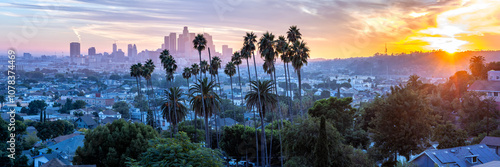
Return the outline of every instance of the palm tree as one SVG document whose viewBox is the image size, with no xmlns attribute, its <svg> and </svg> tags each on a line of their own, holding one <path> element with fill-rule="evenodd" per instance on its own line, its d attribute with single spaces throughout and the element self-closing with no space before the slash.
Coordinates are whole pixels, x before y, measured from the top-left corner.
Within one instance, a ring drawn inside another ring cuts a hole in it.
<svg viewBox="0 0 500 167">
<path fill-rule="evenodd" d="M 159 57 L 164 68 L 166 72 L 166 80 L 171 82 L 174 78 L 173 74 L 174 74 L 177 68 L 176 62 L 172 55 L 170 55 L 168 50 L 163 50 Z"/>
<path fill-rule="evenodd" d="M 139 97 L 143 97 L 141 95 L 140 80 L 142 72 L 142 64 L 140 63 L 136 64 L 135 64 L 131 66 L 130 70 L 130 74 L 131 76 L 136 78 L 138 95 Z M 141 123 L 143 120 L 143 116 L 141 112 Z"/>
<path fill-rule="evenodd" d="M 296 28 L 298 27 L 294 25 L 295 26 L 290 26 L 289 30 L 287 31 L 288 47 L 287 53 L 285 57 L 282 57 L 282 59 L 287 65 L 287 69 L 289 80 L 290 95 L 293 96 L 293 91 L 291 88 L 291 84 L 290 80 L 291 76 L 290 76 L 288 63 L 291 62 L 292 57 L 296 54 L 292 49 L 293 43 L 295 43 L 297 40 L 302 39 L 301 36 L 300 29 Z M 299 91 L 299 98 L 301 99 L 300 95 L 301 95 L 300 89 Z M 291 107 L 292 103 L 290 100 L 290 105 Z M 291 108 L 290 106 L 289 108 Z M 284 59 L 286 60 L 283 60 Z M 302 112 L 302 109 L 301 110 Z"/>
<path fill-rule="evenodd" d="M 191 72 L 195 77 L 195 79 L 198 74 L 199 74 L 200 70 L 199 65 L 195 63 L 193 65 L 192 63 L 191 69 L 190 67 Z"/>
<path fill-rule="evenodd" d="M 230 77 L 230 84 L 231 90 L 232 96 L 231 94 L 232 99 L 232 103 L 234 106 L 234 96 L 232 81 L 232 77 L 236 74 L 236 70 L 235 66 L 233 62 L 228 62 L 225 67 L 224 72 L 226 75 Z"/>
<path fill-rule="evenodd" d="M 153 97 L 155 100 L 155 95 L 153 86 L 151 80 L 152 73 L 154 72 L 155 66 L 152 60 L 150 59 L 148 59 L 143 67 L 142 71 L 143 71 L 142 75 L 145 79 L 147 83 L 146 82 L 146 87 L 150 86 L 152 91 L 153 91 Z M 150 124 L 155 128 L 156 128 L 156 110 L 153 111 L 149 111 L 153 113 L 153 118 L 152 116 L 153 121 L 154 122 Z M 148 97 L 148 108 L 151 110 L 151 103 Z M 149 94 L 148 92 L 148 96 L 149 98 Z"/>
<path fill-rule="evenodd" d="M 164 68 L 166 72 L 166 81 L 171 83 L 174 78 L 174 74 L 177 68 L 176 62 L 172 55 L 170 55 L 169 51 L 165 49 L 166 50 L 163 50 L 159 57 Z M 175 116 L 175 120 L 178 120 L 177 113 L 178 112 L 174 112 L 173 116 Z M 177 111 L 176 106 L 177 105 L 173 105 L 173 111 Z M 173 115 L 169 115 L 167 116 L 171 116 Z M 171 120 L 173 119 L 171 118 L 170 118 Z"/>
<path fill-rule="evenodd" d="M 209 71 L 210 66 L 206 60 L 202 60 L 204 61 L 201 61 L 200 66 L 200 72 L 204 74 L 205 76 L 203 77 L 206 77 L 206 72 Z"/>
<path fill-rule="evenodd" d="M 242 87 L 241 83 L 241 79 L 240 74 L 239 65 L 242 64 L 240 52 L 236 51 L 238 52 L 234 52 L 232 57 L 231 58 L 231 63 L 232 61 L 234 65 L 236 65 L 238 73 L 238 77 L 241 96 L 243 95 Z M 243 104 L 242 102 L 241 104 Z"/>
<path fill-rule="evenodd" d="M 240 97 L 244 96 L 243 95 L 243 93 L 241 81 L 241 76 L 240 74 L 239 65 L 242 64 L 241 58 L 242 58 L 240 51 L 235 51 L 237 52 L 234 52 L 232 57 L 231 58 L 231 62 L 233 62 L 235 66 L 236 65 L 238 72 L 238 78 L 241 96 Z M 249 162 L 248 161 L 247 150 L 245 147 L 245 161 Z M 243 123 L 244 127 L 244 130 L 246 130 L 245 118 Z M 240 104 L 242 107 L 243 103 L 243 102 L 241 102 Z"/>
<path fill-rule="evenodd" d="M 200 67 L 202 65 L 201 52 L 203 49 L 204 51 L 207 42 L 203 35 L 202 34 L 198 34 L 193 41 L 193 44 L 194 48 L 198 50 L 199 54 Z M 210 146 L 210 141 L 208 127 L 208 120 L 207 118 L 205 123 L 206 139 L 206 147 L 209 148 Z M 202 107 L 204 115 L 208 115 L 205 108 L 204 95 L 205 94 L 201 93 L 201 97 Z M 200 86 L 200 92 L 204 92 L 203 87 Z M 199 82 L 199 86 L 200 85 L 203 83 Z M 197 81 L 202 81 L 201 79 Z"/>
<path fill-rule="evenodd" d="M 289 76 L 288 64 L 290 61 L 290 57 L 289 55 L 291 54 L 288 43 L 286 41 L 284 36 L 279 36 L 276 46 L 276 51 L 279 53 L 281 53 L 281 60 L 283 61 L 285 77 L 286 91 L 286 96 L 287 94 L 291 97 L 292 96 L 291 89 L 289 81 L 290 75 Z M 290 114 L 291 104 L 291 98 L 289 98 L 288 103 L 289 107 L 288 108 L 288 115 L 291 116 Z"/>
<path fill-rule="evenodd" d="M 191 68 L 187 67 L 186 66 L 183 70 L 182 77 L 183 75 L 183 78 L 187 80 L 187 84 L 189 88 L 189 79 L 191 78 L 191 74 L 192 74 Z"/>
<path fill-rule="evenodd" d="M 264 59 L 264 61 L 263 68 L 266 73 L 270 75 L 270 78 L 272 78 L 272 74 L 275 69 L 274 64 L 275 58 L 274 39 L 274 35 L 271 33 L 267 32 L 263 34 L 263 35 L 260 39 L 259 44 L 258 42 L 259 48 L 259 52 Z"/>
<path fill-rule="evenodd" d="M 172 87 L 165 91 L 166 96 L 164 104 L 161 107 L 162 115 L 165 120 L 173 125 L 174 129 L 173 133 L 177 133 L 177 124 L 184 120 L 187 114 L 187 109 L 182 102 L 186 101 L 185 100 L 182 96 L 183 95 L 182 90 L 178 87 Z"/>
<path fill-rule="evenodd" d="M 300 33 L 300 29 L 296 28 L 298 27 L 294 25 L 295 26 L 291 26 L 287 32 L 287 38 L 291 44 L 292 43 L 293 43 L 300 39 L 302 39 L 301 36 L 302 34 Z"/>
<path fill-rule="evenodd" d="M 221 59 L 217 56 L 216 56 L 211 59 L 209 68 L 209 72 L 213 78 L 214 76 L 217 84 L 218 86 L 219 84 L 219 96 L 222 94 L 221 89 L 219 80 L 220 82 L 218 71 L 221 67 L 221 63 L 222 63 Z M 219 142 L 220 134 L 218 133 L 218 129 L 216 126 L 217 140 L 217 148 L 219 148 Z M 217 120 L 218 112 L 216 112 L 215 115 L 215 120 L 217 123 Z M 221 111 L 220 108 L 217 111 Z M 224 120 L 224 126 L 225 124 L 225 118 Z M 224 111 L 223 109 L 222 112 Z"/>
<path fill-rule="evenodd" d="M 251 52 L 254 61 L 254 65 L 255 75 L 256 80 L 258 80 L 257 70 L 255 56 L 254 52 L 256 48 L 254 43 L 258 41 L 256 39 L 257 37 L 253 32 L 249 33 L 247 32 L 245 37 L 244 38 L 244 47 L 246 51 L 249 55 Z M 268 156 L 264 155 L 267 154 L 267 150 L 263 152 L 261 158 L 265 159 Z M 263 139 L 264 143 L 264 149 L 266 145 L 265 134 Z M 260 94 L 259 97 L 258 95 L 259 103 L 261 103 Z M 263 160 L 262 163 L 266 165 L 265 162 L 267 161 Z M 257 128 L 256 130 L 256 138 L 257 136 Z M 257 93 L 260 93 L 260 91 L 257 91 Z M 247 58 L 247 62 L 248 64 L 248 60 Z"/>
<path fill-rule="evenodd" d="M 277 99 L 276 95 L 272 93 L 273 85 L 272 80 L 266 80 L 264 81 L 258 80 L 256 81 L 251 81 L 251 89 L 249 93 L 245 97 L 247 108 L 251 108 L 253 107 L 257 108 L 260 117 L 261 125 L 261 132 L 262 134 L 261 139 L 266 146 L 266 138 L 264 122 L 265 115 L 268 110 L 271 111 L 276 107 Z M 267 162 L 265 159 L 267 156 L 265 150 L 261 150 L 265 152 L 261 157 L 263 159 L 262 164 L 263 162 L 265 166 Z"/>
<path fill-rule="evenodd" d="M 305 65 L 307 65 L 309 56 L 309 49 L 304 41 L 295 41 L 297 42 L 293 43 L 292 50 L 294 54 L 291 58 L 292 66 L 295 70 L 297 74 L 299 86 L 299 91 L 300 111 L 302 117 L 303 115 L 303 107 L 301 91 L 301 71 L 300 73 L 301 68 Z"/>
<path fill-rule="evenodd" d="M 205 119 L 205 125 L 206 133 L 208 133 L 208 118 L 214 115 L 215 111 L 219 107 L 220 103 L 220 99 L 217 93 L 216 94 L 213 90 L 217 85 L 212 81 L 208 82 L 208 78 L 203 78 L 203 80 L 198 80 L 198 82 L 191 86 L 192 87 L 188 90 L 192 93 L 190 102 L 193 109 L 198 116 L 203 116 Z M 209 136 L 207 135 L 206 141 L 208 146 L 210 143 Z"/>
<path fill-rule="evenodd" d="M 285 92 L 285 96 L 287 96 L 288 92 L 288 83 L 286 69 L 285 60 L 288 58 L 285 56 L 288 49 L 288 45 L 286 41 L 284 36 L 279 36 L 277 41 L 275 41 L 276 45 L 275 46 L 276 55 L 280 54 L 281 52 L 281 56 L 282 60 L 285 59 L 283 65 L 284 65 L 285 81 L 286 86 Z M 283 129 L 283 118 L 280 106 L 281 106 L 279 102 L 279 97 L 278 99 L 278 110 L 280 114 L 280 131 L 282 127 Z M 281 133 L 279 133 L 280 141 L 280 160 L 281 166 L 283 166 L 282 143 Z M 277 87 L 276 75 L 276 71 L 274 71 L 275 79 L 274 83 L 276 89 Z M 276 95 L 278 96 L 277 88 L 276 90 Z M 288 107 L 289 109 L 287 110 L 290 110 L 290 107 Z"/>
</svg>

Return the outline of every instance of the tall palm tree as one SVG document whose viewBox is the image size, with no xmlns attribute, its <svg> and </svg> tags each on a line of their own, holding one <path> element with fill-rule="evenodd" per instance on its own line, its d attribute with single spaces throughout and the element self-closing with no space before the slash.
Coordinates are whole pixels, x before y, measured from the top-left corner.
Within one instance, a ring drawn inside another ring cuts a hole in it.
<svg viewBox="0 0 500 167">
<path fill-rule="evenodd" d="M 136 78 L 138 95 L 141 99 L 142 98 L 141 91 L 140 83 L 140 79 L 142 76 L 142 65 L 143 64 L 139 63 L 131 66 L 130 70 L 130 74 L 131 76 Z M 143 115 L 141 112 L 141 123 L 143 120 Z"/>
<path fill-rule="evenodd" d="M 260 117 L 261 125 L 261 134 L 262 132 L 261 140 L 265 142 L 266 138 L 264 122 L 265 115 L 267 111 L 271 111 L 275 108 L 277 103 L 277 99 L 276 95 L 272 92 L 273 84 L 271 80 L 266 80 L 264 81 L 258 80 L 256 81 L 251 81 L 251 89 L 249 93 L 245 97 L 247 108 L 251 108 L 253 107 L 257 108 Z M 261 157 L 263 159 L 262 163 L 267 166 L 267 161 L 265 160 L 267 152 L 265 153 L 260 153 L 263 154 Z M 260 150 L 263 151 L 265 152 L 265 150 Z"/>
<path fill-rule="evenodd" d="M 201 52 L 201 51 L 205 49 L 207 41 L 206 40 L 202 34 L 198 34 L 193 41 L 193 45 L 194 49 L 198 50 L 199 54 L 200 67 L 202 65 Z M 206 139 L 206 147 L 209 148 L 210 148 L 210 141 L 208 127 L 208 120 L 207 118 L 205 123 Z M 204 115 L 208 115 L 205 108 L 204 96 L 203 93 L 201 93 L 201 94 L 202 110 L 204 114 Z M 204 92 L 203 87 L 200 87 L 200 92 L 203 92 Z M 199 86 L 200 85 L 203 83 L 199 82 Z M 201 79 L 197 81 L 202 81 Z"/>
<path fill-rule="evenodd" d="M 241 77 L 239 67 L 240 64 L 242 64 L 241 58 L 242 58 L 240 51 L 235 51 L 237 52 L 234 52 L 232 57 L 231 58 L 231 62 L 233 62 L 235 66 L 236 65 L 238 72 L 238 78 L 240 90 L 240 95 L 242 101 L 243 99 L 243 93 L 241 81 Z M 247 150 L 245 147 L 245 161 L 249 162 L 248 161 Z M 243 124 L 244 126 L 244 130 L 246 130 L 246 127 L 245 120 L 246 122 L 245 118 Z M 241 102 L 240 105 L 243 106 L 243 102 Z"/>
<path fill-rule="evenodd" d="M 192 73 L 195 77 L 195 80 L 198 78 L 196 77 L 199 73 L 200 72 L 200 68 L 199 68 L 198 64 L 194 63 L 194 65 L 193 63 L 190 69 L 191 71 L 191 75 Z M 193 111 L 194 121 L 195 134 L 194 139 L 195 141 L 199 141 L 197 139 L 197 117 L 195 113 Z M 201 74 L 200 77 L 201 79 Z"/>
<path fill-rule="evenodd" d="M 221 59 L 217 56 L 214 56 L 211 60 L 210 62 L 209 71 L 212 77 L 216 77 L 215 78 L 217 85 L 219 85 L 218 90 L 219 88 L 219 97 L 222 93 L 222 90 L 220 86 L 220 82 L 218 70 L 219 69 L 221 68 L 221 63 L 222 63 Z M 218 133 L 218 129 L 216 126 L 217 140 L 217 148 L 219 148 L 219 146 L 220 134 Z M 218 112 L 221 111 L 223 112 L 225 110 L 220 110 L 220 108 L 219 107 L 217 111 L 215 114 L 215 120 L 217 123 Z M 224 120 L 224 126 L 225 124 L 225 118 Z"/>
<path fill-rule="evenodd" d="M 232 77 L 236 74 L 236 70 L 235 66 L 233 62 L 228 62 L 225 67 L 224 69 L 224 73 L 228 76 L 230 77 L 230 81 L 231 93 L 232 103 L 234 106 L 234 94 L 233 90 Z"/>
<path fill-rule="evenodd" d="M 274 83 L 274 86 L 276 94 L 276 96 L 278 95 L 277 88 L 276 79 L 275 61 L 278 54 L 277 55 L 276 43 L 277 43 L 274 39 L 275 36 L 271 33 L 267 32 L 263 34 L 263 35 L 260 39 L 259 44 L 258 42 L 259 47 L 259 51 L 264 60 L 263 68 L 265 72 L 269 74 L 272 81 L 273 79 Z M 271 139 L 269 153 L 270 156 L 272 155 L 272 145 L 273 135 L 271 135 Z M 277 100 L 278 106 L 278 110 L 280 113 L 280 121 L 281 119 L 281 108 L 279 104 L 279 100 Z M 271 157 L 270 158 L 269 156 L 267 164 L 271 162 Z M 273 133 L 273 126 L 272 125 L 271 129 L 271 133 Z M 273 119 L 271 119 L 271 124 L 273 121 Z M 281 135 L 280 137 L 280 143 L 281 141 Z M 274 78 L 273 76 L 274 73 Z"/>
<path fill-rule="evenodd" d="M 288 63 L 291 62 L 292 57 L 296 54 L 292 49 L 293 44 L 297 41 L 301 39 L 302 34 L 300 33 L 300 29 L 298 29 L 296 25 L 292 25 L 294 26 L 290 26 L 289 30 L 287 31 L 288 47 L 287 53 L 285 59 L 287 59 L 287 69 L 289 80 L 290 95 L 293 96 L 293 91 L 291 88 L 291 76 L 290 76 Z M 299 91 L 299 99 L 301 99 L 300 95 L 301 95 L 300 89 Z M 292 103 L 290 100 L 290 105 L 291 107 Z M 301 110 L 302 112 L 302 107 Z M 289 108 L 291 108 L 290 106 Z M 282 58 L 283 60 L 283 57 Z"/>
<path fill-rule="evenodd" d="M 289 45 L 285 39 L 285 37 L 283 36 L 279 36 L 276 46 L 276 51 L 281 54 L 280 56 L 282 61 L 283 61 L 285 77 L 285 85 L 286 83 L 285 90 L 287 96 L 287 93 L 290 97 L 288 101 L 288 106 L 289 104 L 288 111 L 288 115 L 291 116 L 290 114 L 291 104 L 291 95 L 292 97 L 291 89 L 289 81 L 290 76 L 289 74 L 288 65 L 290 61 L 290 57 L 291 51 L 290 53 Z"/>
<path fill-rule="evenodd" d="M 254 52 L 256 49 L 255 44 L 257 36 L 252 32 L 250 33 L 247 32 L 245 37 L 244 38 L 244 47 L 245 47 L 247 52 L 252 54 L 253 59 L 254 63 L 255 76 L 256 80 L 258 80 L 257 69 L 255 56 L 255 52 Z M 261 162 L 265 165 L 267 165 L 265 160 L 267 152 L 265 149 L 260 157 L 264 160 Z M 266 145 L 265 134 L 264 136 L 263 141 L 264 149 L 267 144 Z M 259 102 L 260 103 L 262 103 L 260 96 L 258 96 Z M 257 136 L 257 128 L 256 130 L 256 138 Z M 257 93 L 260 93 L 260 91 L 257 91 Z"/>
<path fill-rule="evenodd" d="M 165 90 L 166 97 L 162 106 L 161 107 L 162 115 L 164 119 L 168 122 L 173 125 L 173 133 L 177 133 L 177 124 L 184 120 L 187 114 L 187 107 L 182 103 L 186 100 L 181 96 L 183 95 L 182 90 L 178 87 L 172 87 L 167 90 Z"/>
<path fill-rule="evenodd" d="M 152 85 L 151 78 L 153 71 L 154 73 L 155 66 L 152 60 L 150 59 L 148 59 L 143 67 L 142 72 L 143 70 L 142 76 L 145 78 L 146 82 L 147 89 L 149 85 L 153 92 L 153 97 L 155 100 L 154 89 Z M 152 128 L 156 128 L 156 110 L 151 111 L 151 104 L 149 92 L 150 92 L 148 89 L 148 107 L 150 111 L 148 112 L 152 112 L 152 118 L 153 122 L 150 124 L 154 127 Z"/>
<path fill-rule="evenodd" d="M 232 61 L 235 66 L 236 64 L 238 74 L 238 78 L 241 96 L 243 95 L 243 92 L 241 83 L 241 79 L 240 74 L 239 65 L 242 64 L 240 52 L 238 51 L 236 52 L 234 52 L 232 57 L 231 58 L 231 63 Z M 241 104 L 243 104 L 242 102 Z"/>
<path fill-rule="evenodd" d="M 166 79 L 167 83 L 171 83 L 174 78 L 174 74 L 177 68 L 176 62 L 172 55 L 170 55 L 169 51 L 165 49 L 165 50 L 162 51 L 159 57 L 161 61 L 163 67 L 166 72 Z M 177 112 L 174 112 L 175 120 L 177 120 Z M 173 110 L 176 111 L 176 105 L 173 105 Z M 170 116 L 172 115 L 167 115 Z"/>
<path fill-rule="evenodd" d="M 294 26 L 290 26 L 289 30 L 287 32 L 287 38 L 290 43 L 293 43 L 297 41 L 298 40 L 303 39 L 301 38 L 302 34 L 300 32 L 300 28 L 299 30 L 295 24 Z"/>
<path fill-rule="evenodd" d="M 275 41 L 275 47 L 276 55 L 282 54 L 281 55 L 281 59 L 284 61 L 283 66 L 284 64 L 285 82 L 286 86 L 285 91 L 285 96 L 287 96 L 288 92 L 288 84 L 285 61 L 284 59 L 288 59 L 285 55 L 288 50 L 288 45 L 286 41 L 284 36 L 280 36 L 279 35 L 278 40 Z M 280 143 L 280 160 L 281 166 L 283 166 L 282 143 L 281 133 L 279 133 Z M 280 131 L 283 127 L 283 118 L 281 110 L 279 103 L 279 97 L 278 100 L 278 109 L 280 116 Z M 277 87 L 277 84 L 276 71 L 274 71 L 275 78 L 274 82 L 275 86 L 276 89 Z M 276 95 L 278 96 L 277 88 L 276 90 Z M 289 109 L 287 110 L 290 110 L 290 107 L 288 107 Z"/>
<path fill-rule="evenodd" d="M 301 91 L 301 71 L 300 73 L 301 68 L 305 65 L 307 65 L 309 56 L 309 49 L 304 41 L 297 41 L 293 43 L 292 49 L 294 53 L 294 54 L 291 58 L 291 63 L 297 74 L 299 86 L 299 91 L 300 111 L 302 117 L 303 115 L 303 107 Z"/>
<path fill-rule="evenodd" d="M 219 107 L 220 103 L 220 99 L 217 93 L 215 93 L 213 89 L 217 86 L 213 81 L 208 82 L 208 78 L 203 78 L 203 80 L 198 80 L 198 82 L 193 84 L 189 90 L 192 93 L 190 102 L 193 109 L 198 116 L 203 116 L 205 119 L 205 127 L 208 134 L 208 118 L 214 115 L 215 111 Z M 205 144 L 209 145 L 210 139 L 209 141 L 209 136 L 206 136 L 207 143 Z"/>
</svg>

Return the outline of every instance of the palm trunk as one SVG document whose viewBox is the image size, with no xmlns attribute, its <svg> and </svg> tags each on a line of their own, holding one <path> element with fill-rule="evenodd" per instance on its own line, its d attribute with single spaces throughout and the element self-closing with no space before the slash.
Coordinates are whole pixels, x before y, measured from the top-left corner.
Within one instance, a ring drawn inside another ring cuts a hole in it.
<svg viewBox="0 0 500 167">
<path fill-rule="evenodd" d="M 158 112 L 156 107 L 158 106 L 157 104 L 156 97 L 152 81 L 150 78 L 150 84 L 153 95 L 154 105 L 155 105 L 154 108 L 155 119 L 156 117 L 155 122 L 155 124 L 159 122 L 160 120 L 158 116 Z M 160 126 L 161 128 L 161 123 Z"/>
<path fill-rule="evenodd" d="M 280 148 L 280 158 L 281 166 L 283 166 L 283 158 L 282 151 L 283 153 L 282 146 L 282 139 L 281 134 L 283 126 L 283 119 L 280 104 L 278 92 L 277 88 L 277 84 L 276 71 L 274 71 L 274 75 L 275 81 L 274 79 L 275 85 L 277 98 L 278 110 L 280 118 L 280 123 L 281 123 L 279 127 L 279 132 Z M 286 79 L 286 72 L 285 74 L 285 81 Z M 271 142 L 272 144 L 272 139 Z M 271 148 L 272 150 L 272 147 Z"/>
<path fill-rule="evenodd" d="M 243 92 L 241 83 L 241 79 L 239 65 L 237 65 L 238 72 L 238 76 L 240 91 L 241 95 L 240 93 L 240 106 L 244 105 L 243 104 Z M 248 162 L 247 150 L 245 146 L 245 161 Z M 246 126 L 245 122 L 246 120 L 244 116 L 244 112 L 243 114 L 244 120 L 243 119 L 244 131 L 246 130 Z M 247 166 L 247 164 L 244 165 Z"/>
<path fill-rule="evenodd" d="M 302 69 L 298 69 L 297 72 L 299 87 L 299 95 L 300 109 L 300 113 L 302 117 L 303 115 L 303 107 L 302 98 L 301 89 L 302 91 L 301 86 L 301 75 L 300 70 Z"/>
<path fill-rule="evenodd" d="M 256 139 L 256 151 L 257 155 L 256 153 L 257 164 L 261 164 L 259 162 L 259 156 L 258 158 L 259 154 L 258 156 L 259 149 L 257 148 L 259 148 L 258 139 L 257 129 L 256 122 L 256 117 L 255 112 L 253 112 L 254 114 L 254 126 L 256 130 L 255 129 Z M 250 71 L 248 58 L 246 59 L 247 63 L 248 73 L 249 83 L 251 83 Z"/>
<path fill-rule="evenodd" d="M 293 102 L 292 100 L 293 94 L 293 90 L 291 86 L 291 80 L 290 69 L 288 63 L 286 64 L 287 68 L 287 70 L 286 68 L 288 75 L 288 82 L 289 92 L 290 90 L 289 94 L 291 97 L 289 99 L 289 109 L 290 117 L 290 121 L 293 122 L 293 118 L 291 110 Z"/>
<path fill-rule="evenodd" d="M 239 65 L 237 65 L 238 72 L 238 76 L 240 91 L 240 95 L 242 101 L 243 98 L 243 93 L 242 89 L 241 80 L 240 74 Z M 241 107 L 243 103 L 244 102 L 240 102 Z"/>
<path fill-rule="evenodd" d="M 208 135 L 208 115 L 206 111 L 204 103 L 203 86 L 201 85 L 202 79 L 198 80 L 200 81 L 201 93 L 202 105 L 203 112 L 205 115 L 205 129 L 206 135 L 205 133 L 206 138 L 205 141 L 206 139 L 205 147 L 210 148 L 209 145 L 210 144 L 209 141 L 210 141 Z M 201 58 L 201 52 L 199 49 L 199 54 L 200 66 L 202 61 Z M 200 77 L 201 79 L 201 75 L 200 73 Z"/>
<path fill-rule="evenodd" d="M 216 132 L 217 146 L 218 149 L 218 144 L 219 140 L 218 135 L 218 127 L 216 126 L 217 120 L 217 118 L 218 114 L 217 114 L 220 109 L 217 109 L 215 113 L 214 124 Z M 209 60 L 209 64 L 212 65 L 211 58 L 210 48 L 208 46 Z M 211 78 L 210 78 L 211 80 L 209 81 L 213 82 L 214 79 L 212 78 L 215 77 L 211 74 L 210 73 Z M 215 100 L 212 100 L 212 105 L 215 106 Z M 210 70 L 211 66 L 208 70 L 209 72 Z M 211 137 L 213 136 L 209 135 L 211 139 Z M 211 142 L 210 144 L 212 144 Z M 211 133 L 211 130 L 210 131 Z"/>
<path fill-rule="evenodd" d="M 265 133 L 263 121 L 263 115 L 261 115 L 262 119 L 261 117 L 262 134 L 261 138 L 263 141 L 264 148 L 267 148 L 264 146 L 268 145 L 266 144 Z M 255 54 L 253 54 L 254 64 L 254 68 L 255 72 L 256 80 L 258 83 L 257 67 L 256 65 Z M 261 157 L 263 160 L 263 162 L 265 166 L 268 165 L 264 163 L 266 162 L 265 160 L 267 152 L 264 149 L 264 153 L 260 153 L 262 154 Z M 262 106 L 262 103 L 260 95 L 260 90 L 258 88 L 257 93 L 258 92 L 259 105 Z M 256 87 L 259 88 L 258 86 Z"/>
</svg>

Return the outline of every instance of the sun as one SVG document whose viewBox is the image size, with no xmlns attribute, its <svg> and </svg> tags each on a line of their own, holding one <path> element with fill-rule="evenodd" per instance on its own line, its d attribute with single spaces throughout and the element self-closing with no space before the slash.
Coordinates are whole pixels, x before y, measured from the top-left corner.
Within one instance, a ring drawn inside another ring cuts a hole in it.
<svg viewBox="0 0 500 167">
<path fill-rule="evenodd" d="M 423 40 L 429 43 L 428 47 L 431 49 L 440 50 L 447 51 L 445 52 L 452 53 L 458 52 L 462 45 L 469 43 L 466 41 L 464 41 L 456 39 L 452 37 L 425 37 L 421 40 Z"/>
</svg>

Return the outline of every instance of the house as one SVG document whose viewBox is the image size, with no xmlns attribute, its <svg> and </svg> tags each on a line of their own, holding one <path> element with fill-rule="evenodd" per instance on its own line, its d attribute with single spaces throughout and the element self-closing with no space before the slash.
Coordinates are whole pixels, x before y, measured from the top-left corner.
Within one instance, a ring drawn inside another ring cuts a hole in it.
<svg viewBox="0 0 500 167">
<path fill-rule="evenodd" d="M 84 145 L 84 141 L 83 141 L 85 137 L 83 134 L 79 134 L 73 133 L 77 135 L 72 136 L 55 144 L 43 149 L 40 149 L 39 152 L 43 153 L 47 153 L 49 148 L 53 151 L 52 152 L 58 153 L 62 155 L 66 155 L 65 158 L 71 161 L 73 158 L 78 147 L 83 147 Z"/>
<path fill-rule="evenodd" d="M 498 104 L 500 101 L 500 71 L 488 71 L 488 80 L 479 80 L 475 81 L 472 85 L 469 86 L 468 91 L 485 92 L 487 97 L 492 97 Z"/>
<path fill-rule="evenodd" d="M 99 112 L 99 117 L 101 121 L 106 118 L 109 117 L 111 117 L 119 119 L 121 118 L 121 114 L 117 112 L 110 110 L 107 110 Z"/>
<path fill-rule="evenodd" d="M 86 116 L 79 117 L 75 122 L 77 127 L 77 128 L 81 128 L 92 129 L 96 127 L 97 127 L 97 123 L 92 119 L 92 117 L 86 115 Z"/>
<path fill-rule="evenodd" d="M 464 167 L 468 167 L 478 165 L 485 164 L 492 161 L 500 161 L 500 157 L 496 154 L 484 144 L 478 144 L 476 145 L 472 145 L 452 148 L 442 149 L 433 149 L 427 150 L 421 153 L 409 161 L 419 167 L 450 166 Z"/>
<path fill-rule="evenodd" d="M 498 155 L 500 155 L 499 152 L 500 154 L 499 148 L 500 150 L 500 137 L 485 136 L 481 142 L 480 143 L 480 144 L 484 144 L 486 145 L 494 152 Z"/>
<path fill-rule="evenodd" d="M 478 165 L 474 166 L 476 167 L 499 167 L 500 165 L 500 161 L 492 161 L 484 164 Z"/>
<path fill-rule="evenodd" d="M 104 119 L 101 121 L 102 126 L 103 125 L 108 124 L 108 123 L 112 123 L 113 121 L 118 120 L 118 118 L 112 117 L 108 117 Z"/>
<path fill-rule="evenodd" d="M 58 159 L 62 163 L 66 165 L 71 165 L 71 162 L 69 160 L 65 159 L 65 157 L 57 153 L 53 153 L 49 154 L 44 154 L 36 156 L 33 157 L 34 167 L 43 167 L 41 166 L 47 163 L 51 160 L 54 159 Z"/>
</svg>

